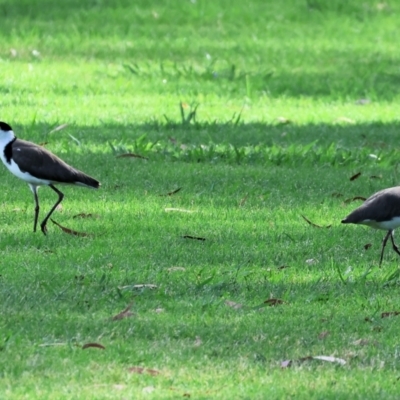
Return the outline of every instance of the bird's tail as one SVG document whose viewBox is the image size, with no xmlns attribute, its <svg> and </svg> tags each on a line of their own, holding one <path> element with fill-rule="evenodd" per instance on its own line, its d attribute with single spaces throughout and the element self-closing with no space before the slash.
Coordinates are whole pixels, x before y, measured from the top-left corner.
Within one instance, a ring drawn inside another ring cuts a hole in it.
<svg viewBox="0 0 400 400">
<path fill-rule="evenodd" d="M 77 178 L 74 183 L 79 186 L 82 186 L 97 189 L 101 186 L 100 182 L 93 178 L 87 175 L 80 171 L 77 171 Z"/>
</svg>

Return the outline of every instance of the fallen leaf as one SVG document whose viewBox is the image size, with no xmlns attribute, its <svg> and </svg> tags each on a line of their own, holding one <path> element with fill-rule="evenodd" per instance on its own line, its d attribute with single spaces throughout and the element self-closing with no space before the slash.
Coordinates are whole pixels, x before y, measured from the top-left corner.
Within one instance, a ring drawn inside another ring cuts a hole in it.
<svg viewBox="0 0 400 400">
<path fill-rule="evenodd" d="M 197 237 L 189 235 L 185 235 L 183 236 L 182 237 L 182 238 L 189 239 L 197 240 L 201 241 L 205 241 L 206 239 L 201 237 Z"/>
<path fill-rule="evenodd" d="M 372 244 L 370 243 L 368 243 L 364 245 L 364 249 L 367 250 L 372 247 Z"/>
<path fill-rule="evenodd" d="M 142 389 L 142 393 L 146 393 L 147 394 L 152 393 L 155 389 L 155 387 L 153 386 L 147 386 Z"/>
<path fill-rule="evenodd" d="M 69 126 L 69 124 L 62 124 L 58 126 L 49 132 L 49 134 L 59 131 Z"/>
<path fill-rule="evenodd" d="M 112 317 L 113 322 L 114 321 L 119 320 L 130 317 L 134 315 L 134 313 L 130 311 L 133 305 L 133 300 L 124 310 Z"/>
<path fill-rule="evenodd" d="M 135 290 L 148 288 L 149 289 L 157 289 L 158 287 L 157 285 L 153 284 L 136 284 L 132 285 L 128 285 L 120 286 L 117 288 L 120 290 Z"/>
<path fill-rule="evenodd" d="M 78 214 L 73 216 L 74 220 L 76 218 L 99 218 L 99 216 L 91 214 L 92 213 L 85 214 L 87 213 L 80 213 Z"/>
<path fill-rule="evenodd" d="M 283 361 L 282 361 L 280 365 L 281 365 L 281 368 L 287 368 L 291 366 L 292 364 L 292 360 L 285 360 Z"/>
<path fill-rule="evenodd" d="M 239 309 L 243 307 L 243 305 L 229 300 L 227 300 L 226 299 L 225 304 L 228 306 L 234 309 Z"/>
<path fill-rule="evenodd" d="M 132 373 L 143 374 L 145 370 L 145 368 L 141 367 L 132 367 L 128 368 L 128 371 Z"/>
<path fill-rule="evenodd" d="M 323 227 L 312 222 L 307 218 L 303 215 L 301 213 L 302 218 L 309 224 L 314 227 L 319 228 L 329 228 L 333 225 L 330 225 Z"/>
<path fill-rule="evenodd" d="M 381 314 L 381 318 L 385 318 L 393 316 L 396 316 L 400 314 L 400 312 L 398 311 L 395 311 L 391 312 L 384 312 Z"/>
<path fill-rule="evenodd" d="M 155 370 L 136 366 L 128 368 L 128 371 L 132 373 L 141 374 L 146 373 L 155 376 L 160 374 L 160 371 Z"/>
<path fill-rule="evenodd" d="M 307 263 L 305 264 L 312 265 L 314 264 L 318 262 L 317 261 L 316 259 L 308 259 L 305 261 Z"/>
<path fill-rule="evenodd" d="M 171 196 L 179 192 L 182 188 L 179 188 L 175 190 L 167 193 L 168 194 L 161 194 L 158 196 Z"/>
<path fill-rule="evenodd" d="M 350 181 L 353 181 L 357 179 L 361 176 L 361 172 L 359 172 L 350 177 Z"/>
<path fill-rule="evenodd" d="M 247 194 L 245 197 L 241 199 L 239 203 L 239 207 L 241 207 L 246 203 L 248 196 Z"/>
<path fill-rule="evenodd" d="M 370 342 L 368 340 L 364 339 L 360 339 L 353 341 L 352 344 L 355 345 L 366 345 Z"/>
<path fill-rule="evenodd" d="M 310 356 L 305 356 L 307 357 L 303 357 L 297 360 L 286 360 L 281 362 L 281 368 L 287 368 L 292 366 L 293 362 L 296 362 L 301 363 L 307 360 L 311 360 L 313 358 Z"/>
<path fill-rule="evenodd" d="M 98 343 L 86 343 L 88 344 L 84 344 L 82 347 L 83 350 L 89 348 L 96 348 L 100 349 L 105 350 L 105 347 L 102 345 Z"/>
<path fill-rule="evenodd" d="M 362 98 L 357 100 L 356 99 L 355 104 L 360 105 L 365 105 L 370 103 L 371 102 L 370 100 L 365 98 Z"/>
<path fill-rule="evenodd" d="M 283 265 L 281 266 L 276 269 L 281 270 L 288 268 L 291 268 L 289 266 Z"/>
<path fill-rule="evenodd" d="M 376 7 L 378 11 L 381 11 L 386 9 L 389 8 L 388 4 L 384 2 L 381 2 L 377 4 Z"/>
<path fill-rule="evenodd" d="M 325 339 L 329 334 L 330 336 L 330 332 L 328 331 L 324 331 L 322 332 L 318 335 L 319 340 L 320 339 Z"/>
<path fill-rule="evenodd" d="M 283 116 L 277 118 L 277 122 L 280 124 L 290 124 L 292 121 L 289 119 L 285 117 L 281 117 Z"/>
<path fill-rule="evenodd" d="M 274 306 L 286 303 L 283 300 L 274 298 L 271 298 L 269 299 L 265 301 L 264 300 L 264 304 L 266 304 L 270 306 Z"/>
<path fill-rule="evenodd" d="M 336 119 L 335 122 L 339 123 L 343 123 L 354 124 L 355 122 L 355 121 L 347 117 L 340 117 Z"/>
<path fill-rule="evenodd" d="M 345 365 L 346 363 L 346 361 L 340 358 L 329 356 L 312 356 L 312 359 L 314 359 L 329 362 L 334 363 L 338 363 L 341 365 Z"/>
<path fill-rule="evenodd" d="M 80 237 L 86 237 L 93 236 L 83 232 L 78 232 L 65 227 L 59 224 L 55 221 L 52 219 L 50 219 L 53 223 L 59 227 L 62 231 L 68 234 Z"/>
<path fill-rule="evenodd" d="M 169 212 L 174 211 L 179 212 L 192 213 L 196 211 L 193 211 L 184 209 L 176 208 L 165 208 L 165 212 Z"/>
<path fill-rule="evenodd" d="M 137 158 L 141 159 L 148 160 L 148 157 L 147 157 L 132 153 L 124 153 L 126 154 L 121 154 L 116 156 L 116 158 Z"/>
<path fill-rule="evenodd" d="M 358 345 L 365 346 L 370 344 L 374 346 L 376 346 L 380 344 L 376 341 L 371 341 L 367 339 L 359 339 L 351 343 L 354 345 Z"/>
<path fill-rule="evenodd" d="M 334 363 L 338 363 L 341 365 L 345 365 L 346 361 L 343 359 L 335 357 L 329 356 L 308 356 L 300 358 L 297 360 L 286 360 L 282 362 L 281 363 L 281 368 L 287 368 L 291 366 L 294 362 L 299 363 L 303 363 L 304 361 L 313 360 L 317 360 L 329 362 Z"/>
<path fill-rule="evenodd" d="M 132 288 L 137 289 L 147 288 L 152 289 L 156 289 L 157 287 L 157 285 L 153 284 L 136 284 L 132 286 Z"/>
<path fill-rule="evenodd" d="M 69 344 L 66 342 L 56 342 L 54 343 L 43 343 L 38 345 L 39 347 L 43 347 L 60 346 L 64 346 Z"/>
<path fill-rule="evenodd" d="M 347 204 L 351 202 L 359 200 L 364 201 L 366 200 L 366 198 L 361 196 L 355 196 L 357 197 L 350 198 L 345 200 L 344 203 Z"/>
</svg>

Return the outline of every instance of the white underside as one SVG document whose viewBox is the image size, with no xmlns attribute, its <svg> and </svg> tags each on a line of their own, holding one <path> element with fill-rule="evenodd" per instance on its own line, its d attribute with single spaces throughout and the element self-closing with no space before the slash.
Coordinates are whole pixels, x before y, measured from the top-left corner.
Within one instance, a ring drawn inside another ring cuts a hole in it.
<svg viewBox="0 0 400 400">
<path fill-rule="evenodd" d="M 395 217 L 388 221 L 383 221 L 379 222 L 372 220 L 365 220 L 360 222 L 360 224 L 366 225 L 373 228 L 377 229 L 386 230 L 393 230 L 400 226 L 400 217 Z"/>
<path fill-rule="evenodd" d="M 11 173 L 12 173 L 17 177 L 23 180 L 29 184 L 36 186 L 45 185 L 49 185 L 57 182 L 49 181 L 51 180 L 40 179 L 33 176 L 27 172 L 22 172 L 19 168 L 17 164 L 11 159 L 11 164 L 5 163 L 5 164 Z"/>
</svg>

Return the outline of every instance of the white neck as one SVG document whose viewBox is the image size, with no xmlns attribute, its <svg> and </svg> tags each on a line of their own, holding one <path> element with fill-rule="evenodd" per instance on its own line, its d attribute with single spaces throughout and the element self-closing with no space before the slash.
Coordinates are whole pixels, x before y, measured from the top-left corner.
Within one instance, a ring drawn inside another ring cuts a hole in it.
<svg viewBox="0 0 400 400">
<path fill-rule="evenodd" d="M 15 135 L 13 131 L 12 130 L 8 131 L 6 131 L 0 130 L 0 151 L 3 151 L 4 147 L 13 140 L 15 139 Z"/>
</svg>

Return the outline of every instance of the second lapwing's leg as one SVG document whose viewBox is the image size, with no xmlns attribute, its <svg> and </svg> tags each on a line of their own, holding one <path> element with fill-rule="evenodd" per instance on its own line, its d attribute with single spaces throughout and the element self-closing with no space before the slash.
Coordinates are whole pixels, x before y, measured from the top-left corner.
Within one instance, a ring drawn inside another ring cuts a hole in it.
<svg viewBox="0 0 400 400">
<path fill-rule="evenodd" d="M 382 245 L 381 255 L 380 258 L 379 267 L 380 269 L 383 258 L 384 251 L 387 241 L 389 237 L 390 236 L 392 240 L 393 246 L 394 244 L 392 235 L 392 231 L 390 229 L 387 234 L 383 240 Z"/>
<path fill-rule="evenodd" d="M 400 252 L 398 247 L 394 242 L 394 240 L 393 231 L 390 231 L 391 234 L 390 235 L 393 248 L 395 252 L 399 255 L 400 255 Z"/>
<path fill-rule="evenodd" d="M 39 211 L 40 207 L 39 206 L 38 193 L 37 195 L 38 186 L 37 186 L 30 184 L 29 183 L 30 188 L 33 193 L 35 202 L 35 208 L 34 227 L 34 232 L 36 232 L 37 223 L 38 219 Z"/>
<path fill-rule="evenodd" d="M 59 196 L 57 201 L 54 205 L 50 211 L 46 216 L 44 220 L 43 220 L 41 224 L 41 228 L 42 232 L 46 235 L 46 225 L 48 220 L 56 208 L 61 202 L 63 200 L 64 194 L 51 184 L 48 186 L 53 189 L 58 195 Z"/>
</svg>

